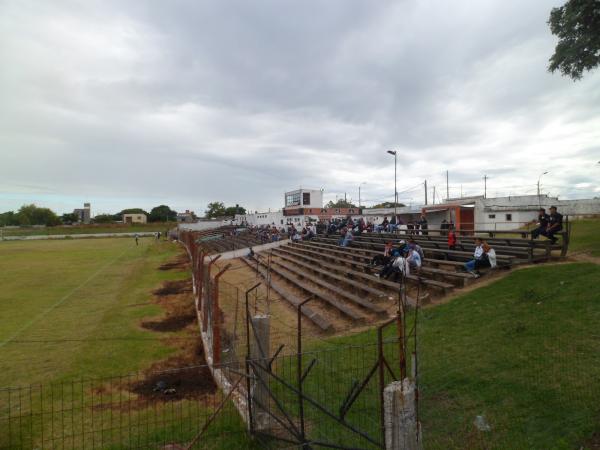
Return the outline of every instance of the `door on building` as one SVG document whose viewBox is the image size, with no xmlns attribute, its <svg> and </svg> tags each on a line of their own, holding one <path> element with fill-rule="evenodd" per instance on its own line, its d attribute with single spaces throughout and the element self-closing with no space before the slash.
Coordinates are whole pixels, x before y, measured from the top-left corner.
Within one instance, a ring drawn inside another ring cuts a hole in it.
<svg viewBox="0 0 600 450">
<path fill-rule="evenodd" d="M 474 224 L 474 208 L 460 207 L 460 226 L 461 230 L 466 231 L 472 231 L 475 229 Z M 469 234 L 473 233 L 466 233 Z"/>
</svg>

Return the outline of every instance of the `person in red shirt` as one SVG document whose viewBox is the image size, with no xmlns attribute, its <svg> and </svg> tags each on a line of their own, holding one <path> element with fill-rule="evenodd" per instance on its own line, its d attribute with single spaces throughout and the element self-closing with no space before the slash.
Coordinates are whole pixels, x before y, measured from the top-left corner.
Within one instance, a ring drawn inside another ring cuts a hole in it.
<svg viewBox="0 0 600 450">
<path fill-rule="evenodd" d="M 454 230 L 453 224 L 449 224 L 448 229 L 448 237 L 447 241 L 449 250 L 455 250 L 457 241 L 456 234 Z"/>
</svg>

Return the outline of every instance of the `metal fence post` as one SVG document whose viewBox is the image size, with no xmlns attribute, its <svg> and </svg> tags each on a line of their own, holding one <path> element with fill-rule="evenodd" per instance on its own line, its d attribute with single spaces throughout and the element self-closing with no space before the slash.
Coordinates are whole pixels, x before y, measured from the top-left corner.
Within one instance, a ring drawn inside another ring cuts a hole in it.
<svg viewBox="0 0 600 450">
<path fill-rule="evenodd" d="M 245 292 L 246 327 L 246 344 L 247 348 L 245 361 L 247 402 L 248 416 L 248 427 L 250 432 L 254 433 L 254 428 L 252 408 L 251 385 L 250 362 L 251 349 L 250 346 L 250 322 L 249 299 L 250 292 L 259 287 L 261 283 L 258 283 Z"/>
<path fill-rule="evenodd" d="M 216 274 L 213 283 L 212 328 L 213 340 L 212 338 L 213 346 L 213 363 L 216 365 L 220 364 L 221 360 L 221 335 L 220 331 L 221 315 L 219 312 L 219 279 L 231 266 L 231 264 L 227 264 L 221 271 Z"/>
</svg>

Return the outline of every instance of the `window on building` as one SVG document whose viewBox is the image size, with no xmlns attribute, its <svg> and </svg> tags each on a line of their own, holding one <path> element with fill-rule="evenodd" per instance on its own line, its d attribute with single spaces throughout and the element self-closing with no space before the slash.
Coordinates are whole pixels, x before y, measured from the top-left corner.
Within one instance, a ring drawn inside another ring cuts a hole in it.
<svg viewBox="0 0 600 450">
<path fill-rule="evenodd" d="M 302 194 L 302 204 L 305 205 L 310 205 L 310 193 L 306 192 Z"/>
<path fill-rule="evenodd" d="M 280 222 L 283 226 L 283 219 L 281 219 Z"/>
<path fill-rule="evenodd" d="M 506 221 L 512 221 L 512 214 L 506 214 Z"/>
<path fill-rule="evenodd" d="M 494 214 L 489 214 L 488 217 L 490 219 L 495 219 L 496 217 L 496 215 Z"/>
<path fill-rule="evenodd" d="M 292 193 L 286 194 L 286 207 L 289 206 L 293 206 L 300 205 L 300 192 L 295 192 L 297 193 Z"/>
</svg>

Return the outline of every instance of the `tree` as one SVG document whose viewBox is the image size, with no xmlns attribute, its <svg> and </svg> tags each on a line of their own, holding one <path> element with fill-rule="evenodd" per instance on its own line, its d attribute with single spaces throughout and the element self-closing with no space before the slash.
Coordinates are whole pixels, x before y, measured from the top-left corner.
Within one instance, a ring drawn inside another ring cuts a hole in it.
<svg viewBox="0 0 600 450">
<path fill-rule="evenodd" d="M 151 222 L 161 222 L 176 221 L 177 216 L 177 212 L 171 209 L 166 205 L 160 205 L 151 209 L 148 219 Z"/>
<path fill-rule="evenodd" d="M 384 202 L 373 206 L 372 208 L 394 208 L 394 202 Z M 397 207 L 404 207 L 405 205 L 401 203 L 397 203 L 396 206 Z"/>
<path fill-rule="evenodd" d="M 19 210 L 17 214 L 17 218 L 19 225 L 39 225 L 54 226 L 60 224 L 60 219 L 53 211 L 47 208 L 40 208 L 33 204 L 28 205 L 23 205 Z"/>
<path fill-rule="evenodd" d="M 93 218 L 93 222 L 96 223 L 111 223 L 115 221 L 115 219 L 114 215 L 110 214 L 98 214 Z"/>
<path fill-rule="evenodd" d="M 207 209 L 204 215 L 208 218 L 212 218 L 224 216 L 226 210 L 225 206 L 223 202 L 212 202 L 207 205 Z"/>
<path fill-rule="evenodd" d="M 331 201 L 330 201 L 324 206 L 327 208 L 356 208 L 358 207 L 354 204 L 343 199 L 340 199 L 335 202 Z"/>
<path fill-rule="evenodd" d="M 246 210 L 244 207 L 240 207 L 237 203 L 235 206 L 225 208 L 225 215 L 228 216 L 234 216 L 237 214 L 242 214 L 240 215 L 246 214 Z"/>
<path fill-rule="evenodd" d="M 553 73 L 558 69 L 564 76 L 568 76 L 576 81 L 582 78 L 583 72 L 592 70 L 600 64 L 600 2 L 596 0 L 568 0 L 563 6 L 552 9 L 548 23 L 552 33 L 557 36 L 559 40 L 555 48 L 554 54 L 550 57 L 548 70 Z"/>
<path fill-rule="evenodd" d="M 17 216 L 14 212 L 15 211 L 7 211 L 7 212 L 0 214 L 0 226 L 4 227 L 5 226 L 18 226 L 19 224 Z"/>
<path fill-rule="evenodd" d="M 60 218 L 61 222 L 64 224 L 70 224 L 75 223 L 77 222 L 79 218 L 77 214 L 73 213 L 64 213 Z"/>
</svg>

